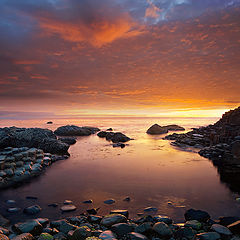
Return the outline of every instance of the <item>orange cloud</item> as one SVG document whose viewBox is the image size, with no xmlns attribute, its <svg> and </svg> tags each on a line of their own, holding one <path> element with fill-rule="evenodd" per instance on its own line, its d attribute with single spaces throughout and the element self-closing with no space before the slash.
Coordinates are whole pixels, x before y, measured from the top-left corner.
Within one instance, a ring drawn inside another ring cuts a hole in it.
<svg viewBox="0 0 240 240">
<path fill-rule="evenodd" d="M 112 20 L 100 19 L 95 22 L 88 24 L 67 22 L 56 20 L 49 18 L 40 18 L 40 25 L 43 30 L 48 34 L 52 35 L 56 34 L 60 36 L 64 40 L 77 43 L 82 42 L 87 42 L 96 47 L 100 47 L 108 43 L 110 43 L 120 38 L 126 38 L 136 36 L 142 33 L 142 30 L 136 29 L 136 25 L 126 13 L 122 17 Z"/>
<path fill-rule="evenodd" d="M 160 9 L 153 4 L 150 0 L 146 1 L 149 3 L 149 7 L 146 9 L 145 14 L 145 18 L 154 18 L 156 19 L 160 17 L 161 9 Z"/>
</svg>

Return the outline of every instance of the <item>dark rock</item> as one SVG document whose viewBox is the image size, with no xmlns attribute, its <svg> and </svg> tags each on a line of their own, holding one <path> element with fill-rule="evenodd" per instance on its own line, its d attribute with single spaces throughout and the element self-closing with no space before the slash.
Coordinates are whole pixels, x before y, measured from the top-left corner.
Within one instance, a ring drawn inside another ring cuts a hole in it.
<svg viewBox="0 0 240 240">
<path fill-rule="evenodd" d="M 8 208 L 7 211 L 11 213 L 16 213 L 21 211 L 21 209 L 17 207 L 11 207 L 13 208 Z"/>
<path fill-rule="evenodd" d="M 101 225 L 106 226 L 104 227 L 109 227 L 115 224 L 125 222 L 127 221 L 127 218 L 124 216 L 120 214 L 109 214 L 111 215 L 104 216 L 104 217 L 101 221 Z"/>
<path fill-rule="evenodd" d="M 50 207 L 58 207 L 58 203 L 52 203 L 47 205 Z"/>
<path fill-rule="evenodd" d="M 13 227 L 14 231 L 18 232 L 19 233 L 31 233 L 33 235 L 38 235 L 42 232 L 43 228 L 43 226 L 38 222 L 40 221 L 35 220 L 32 220 L 22 223 L 15 224 Z"/>
<path fill-rule="evenodd" d="M 124 148 L 126 145 L 123 143 L 115 143 L 112 145 L 115 149 L 115 147 L 119 147 Z"/>
<path fill-rule="evenodd" d="M 96 215 L 98 211 L 100 208 L 91 208 L 93 209 L 88 209 L 86 210 L 88 214 Z"/>
<path fill-rule="evenodd" d="M 52 121 L 48 121 L 47 124 L 53 124 L 53 122 Z"/>
<path fill-rule="evenodd" d="M 121 143 L 129 141 L 131 139 L 125 135 L 124 134 L 120 132 L 115 132 L 117 133 L 114 133 L 111 139 L 112 142 L 114 143 L 123 142 Z"/>
<path fill-rule="evenodd" d="M 85 240 L 86 238 L 91 236 L 91 230 L 90 228 L 86 226 L 83 226 L 78 228 L 73 232 L 72 239 L 73 240 Z"/>
<path fill-rule="evenodd" d="M 133 229 L 132 226 L 129 225 L 125 223 L 120 223 L 112 225 L 111 230 L 116 234 L 118 235 L 116 236 L 122 237 L 126 235 L 131 232 L 132 232 Z"/>
<path fill-rule="evenodd" d="M 99 222 L 103 219 L 101 218 L 103 217 L 94 215 L 89 215 L 87 218 L 87 220 L 91 223 L 101 223 Z"/>
<path fill-rule="evenodd" d="M 219 224 L 224 225 L 222 226 L 227 226 L 239 220 L 240 220 L 240 218 L 235 216 L 231 217 L 219 217 Z"/>
<path fill-rule="evenodd" d="M 232 235 L 231 231 L 226 227 L 219 224 L 214 224 L 211 226 L 211 230 L 212 230 L 220 234 L 221 235 L 229 236 Z"/>
<path fill-rule="evenodd" d="M 102 131 L 98 133 L 97 132 L 97 136 L 101 138 L 105 138 L 106 137 L 108 133 L 106 131 Z"/>
<path fill-rule="evenodd" d="M 51 227 L 55 228 L 61 232 L 65 234 L 66 234 L 70 231 L 74 230 L 78 227 L 76 226 L 72 224 L 71 224 L 64 219 L 65 220 L 60 220 L 52 222 L 50 224 Z"/>
<path fill-rule="evenodd" d="M 139 225 L 135 228 L 135 232 L 143 234 L 147 234 L 152 231 L 152 223 L 150 222 L 145 222 Z"/>
<path fill-rule="evenodd" d="M 108 205 L 115 203 L 115 200 L 113 199 L 109 199 L 104 201 L 105 204 L 110 204 Z"/>
<path fill-rule="evenodd" d="M 203 233 L 197 234 L 197 237 L 201 240 L 216 240 L 221 239 L 220 233 L 219 235 L 217 232 L 205 232 Z"/>
<path fill-rule="evenodd" d="M 66 234 L 65 234 L 61 232 L 58 233 L 54 235 L 54 240 L 67 240 L 67 238 Z"/>
<path fill-rule="evenodd" d="M 167 216 L 157 215 L 159 216 L 155 216 L 153 219 L 157 222 L 163 222 L 167 224 L 168 224 L 168 225 L 173 223 L 172 219 Z"/>
<path fill-rule="evenodd" d="M 174 233 L 174 237 L 177 239 L 187 239 L 191 240 L 194 239 L 195 235 L 196 232 L 191 228 L 189 227 L 181 227 L 176 231 Z"/>
<path fill-rule="evenodd" d="M 177 125 L 166 125 L 168 126 L 163 126 L 163 128 L 167 129 L 169 131 L 183 131 L 186 129 L 182 127 Z"/>
<path fill-rule="evenodd" d="M 67 126 L 62 126 L 58 128 L 54 131 L 55 134 L 59 136 L 88 136 L 100 130 L 98 128 L 88 127 L 80 127 L 73 125 L 65 125 Z"/>
<path fill-rule="evenodd" d="M 109 128 L 105 131 L 113 131 L 113 129 L 111 128 Z"/>
<path fill-rule="evenodd" d="M 153 227 L 153 230 L 159 234 L 157 235 L 160 235 L 162 237 L 169 237 L 173 234 L 171 229 L 170 229 L 168 225 L 163 222 L 157 222 L 159 223 L 155 223 Z"/>
<path fill-rule="evenodd" d="M 62 138 L 64 137 L 57 139 L 60 140 L 60 141 L 69 145 L 72 145 L 76 143 L 77 142 L 76 139 L 77 138 L 69 137 Z"/>
<path fill-rule="evenodd" d="M 88 199 L 90 200 L 83 201 L 83 203 L 88 204 L 94 203 L 93 202 L 93 200 L 92 199 Z"/>
<path fill-rule="evenodd" d="M 155 207 L 148 207 L 144 209 L 144 212 L 156 212 L 159 210 Z"/>
<path fill-rule="evenodd" d="M 41 210 L 41 207 L 38 205 L 34 205 L 29 207 L 24 208 L 23 212 L 30 215 L 38 214 Z"/>
<path fill-rule="evenodd" d="M 186 220 L 188 221 L 189 220 L 196 220 L 200 222 L 205 222 L 210 219 L 210 215 L 206 212 L 201 210 L 190 209 L 186 211 L 184 215 Z"/>
<path fill-rule="evenodd" d="M 131 199 L 128 195 L 127 197 L 123 199 L 123 201 L 130 202 L 131 200 Z"/>
<path fill-rule="evenodd" d="M 227 226 L 230 231 L 235 234 L 240 234 L 240 220 L 239 220 L 235 222 L 230 224 L 230 225 Z"/>
<path fill-rule="evenodd" d="M 38 239 L 39 240 L 53 240 L 53 236 L 48 233 L 41 233 L 41 234 Z"/>
<path fill-rule="evenodd" d="M 169 131 L 165 128 L 160 126 L 161 125 L 155 124 L 151 126 L 147 131 L 147 133 L 153 135 L 164 134 L 168 132 Z"/>
</svg>

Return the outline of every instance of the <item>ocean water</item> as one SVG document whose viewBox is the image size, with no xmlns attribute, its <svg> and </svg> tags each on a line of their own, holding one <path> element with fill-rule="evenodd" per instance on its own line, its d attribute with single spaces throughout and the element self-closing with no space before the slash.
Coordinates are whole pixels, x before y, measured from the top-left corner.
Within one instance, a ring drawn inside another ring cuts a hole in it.
<svg viewBox="0 0 240 240">
<path fill-rule="evenodd" d="M 79 126 L 94 126 L 104 130 L 111 127 L 116 131 L 120 131 L 134 139 L 124 148 L 113 148 L 109 142 L 95 135 L 77 138 L 77 143 L 70 147 L 69 151 L 71 155 L 69 159 L 52 164 L 42 175 L 30 182 L 19 187 L 0 191 L 0 213 L 16 222 L 30 217 L 26 216 L 21 212 L 17 214 L 11 214 L 6 211 L 8 205 L 4 202 L 8 199 L 16 199 L 16 206 L 23 208 L 36 203 L 40 205 L 43 209 L 38 216 L 53 219 L 58 219 L 82 213 L 87 209 L 100 206 L 99 214 L 106 214 L 112 209 L 128 209 L 131 217 L 136 217 L 136 213 L 141 213 L 145 207 L 151 206 L 158 208 L 157 214 L 169 215 L 176 221 L 182 221 L 184 212 L 189 208 L 203 209 L 209 212 L 212 217 L 236 215 L 240 215 L 240 203 L 236 201 L 237 194 L 232 192 L 225 183 L 220 181 L 220 177 L 217 170 L 209 160 L 201 157 L 194 151 L 182 151 L 170 145 L 169 141 L 161 139 L 166 135 L 153 136 L 146 134 L 146 130 L 154 123 L 161 125 L 178 124 L 185 127 L 187 131 L 194 127 L 204 126 L 215 122 L 217 118 L 94 118 L 83 118 L 81 119 L 53 119 L 54 124 L 50 125 L 45 124 L 49 120 L 27 120 L 23 121 L 11 120 L 0 120 L 0 127 L 11 126 L 48 128 L 54 130 L 58 127 L 67 124 L 75 124 Z M 77 212 L 61 214 L 60 207 L 65 199 L 72 200 L 77 207 Z M 114 198 L 117 202 L 112 205 L 105 205 L 103 200 Z M 47 207 L 48 203 L 58 202 L 59 207 L 55 208 Z M 83 200 L 93 199 L 93 204 L 82 204 Z M 38 200 L 27 200 L 25 196 L 37 196 Z M 130 196 L 131 202 L 122 201 L 126 196 Z"/>
</svg>

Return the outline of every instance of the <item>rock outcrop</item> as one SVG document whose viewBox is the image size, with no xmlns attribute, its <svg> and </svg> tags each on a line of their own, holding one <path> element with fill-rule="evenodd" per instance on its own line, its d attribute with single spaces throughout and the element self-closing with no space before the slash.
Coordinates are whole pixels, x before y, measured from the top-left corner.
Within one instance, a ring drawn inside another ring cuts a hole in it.
<svg viewBox="0 0 240 240">
<path fill-rule="evenodd" d="M 168 131 L 182 131 L 186 130 L 182 127 L 177 125 L 173 125 L 161 126 L 157 124 L 155 124 L 151 126 L 147 131 L 148 134 L 155 135 L 168 133 Z"/>
<path fill-rule="evenodd" d="M 99 128 L 91 127 L 80 127 L 73 125 L 65 125 L 67 126 L 62 126 L 58 128 L 54 131 L 55 134 L 59 136 L 88 136 L 97 132 L 101 130 Z"/>
<path fill-rule="evenodd" d="M 98 137 L 102 138 L 106 138 L 106 140 L 112 141 L 114 143 L 123 143 L 128 141 L 131 140 L 131 139 L 124 134 L 120 132 L 114 132 L 116 133 L 112 132 L 102 131 L 98 133 Z"/>
<path fill-rule="evenodd" d="M 3 128 L 0 128 L 0 149 L 2 149 L 8 147 L 14 147 L 21 148 L 19 147 L 39 148 L 47 152 L 54 154 L 68 154 L 68 151 L 69 145 L 62 142 L 58 140 L 57 139 L 56 135 L 52 131 L 48 129 L 34 128 L 28 128 L 7 127 Z"/>
</svg>

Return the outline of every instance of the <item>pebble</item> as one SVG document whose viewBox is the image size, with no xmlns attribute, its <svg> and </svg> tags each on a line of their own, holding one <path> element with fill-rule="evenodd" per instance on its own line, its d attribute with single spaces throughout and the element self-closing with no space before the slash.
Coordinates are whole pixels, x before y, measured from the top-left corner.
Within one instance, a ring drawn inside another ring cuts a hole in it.
<svg viewBox="0 0 240 240">
<path fill-rule="evenodd" d="M 115 200 L 113 199 L 109 199 L 104 201 L 105 204 L 110 204 L 108 205 L 115 203 Z"/>
<path fill-rule="evenodd" d="M 61 207 L 61 211 L 63 212 L 67 212 L 74 211 L 78 208 L 74 205 L 68 204 L 69 205 L 65 205 Z"/>
</svg>

